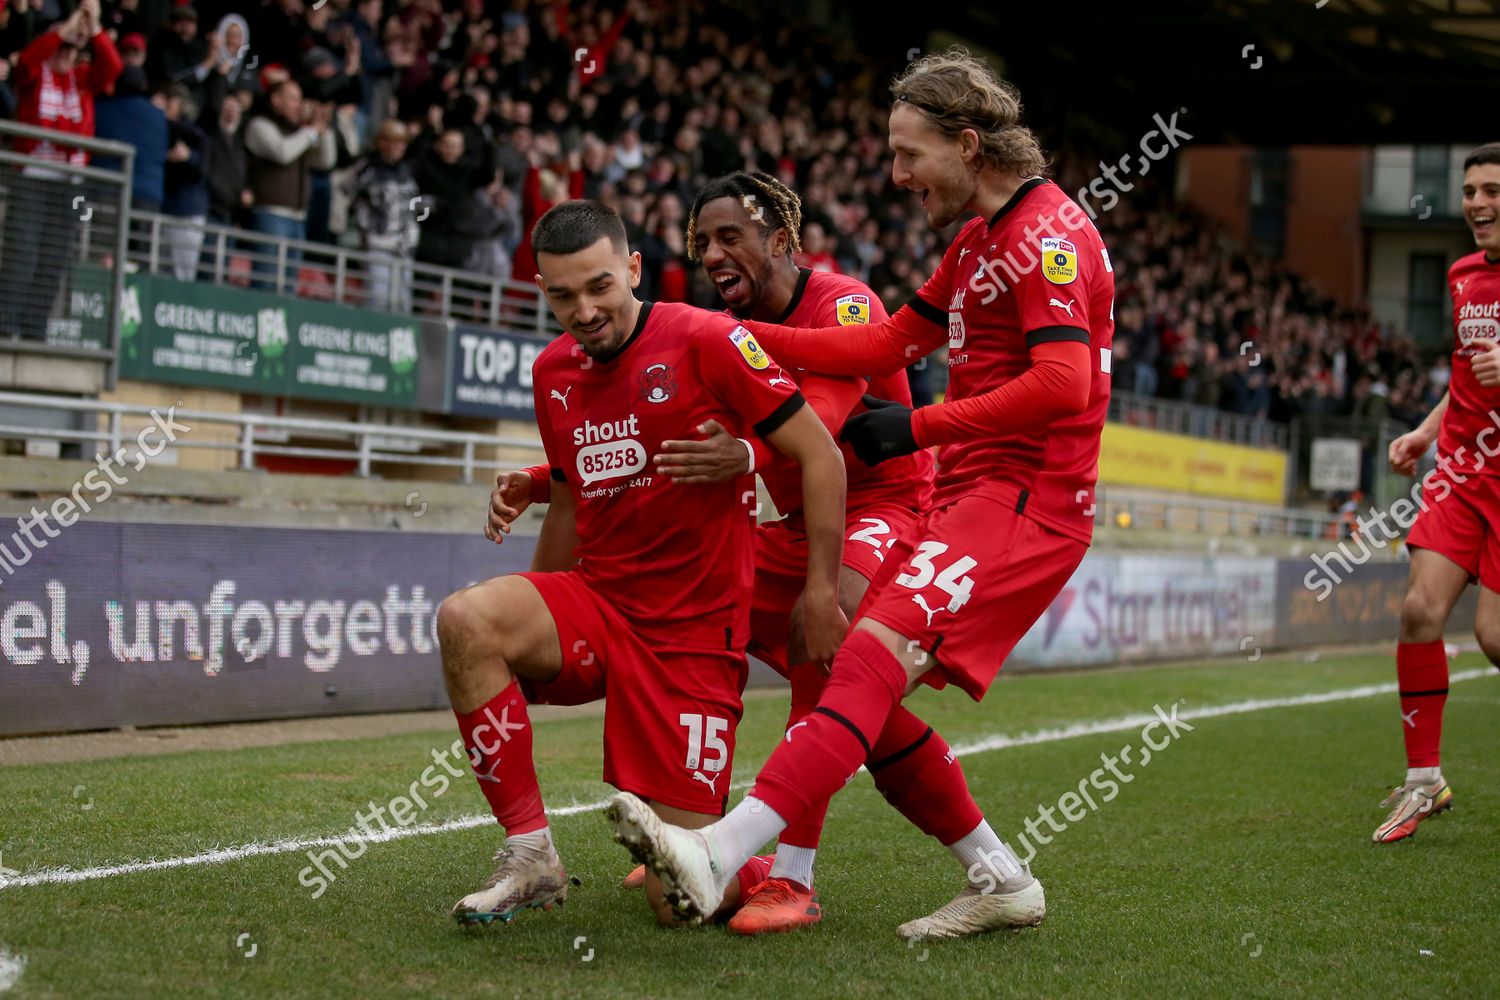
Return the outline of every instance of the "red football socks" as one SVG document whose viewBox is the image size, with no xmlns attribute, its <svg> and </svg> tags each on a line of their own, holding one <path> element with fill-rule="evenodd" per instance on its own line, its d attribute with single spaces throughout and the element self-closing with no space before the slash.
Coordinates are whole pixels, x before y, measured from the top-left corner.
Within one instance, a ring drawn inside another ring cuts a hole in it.
<svg viewBox="0 0 1500 1000">
<path fill-rule="evenodd" d="M 979 825 L 983 817 L 968 788 L 962 768 L 942 736 L 904 707 L 898 706 L 888 721 L 873 749 L 868 766 L 876 785 L 891 805 L 917 827 L 946 846 L 958 841 Z"/>
<path fill-rule="evenodd" d="M 768 877 L 774 860 L 772 856 L 766 855 L 757 855 L 750 858 L 736 873 L 740 894 L 741 903 L 748 898 L 750 891 Z"/>
<path fill-rule="evenodd" d="M 853 775 L 870 755 L 872 746 L 899 702 L 907 680 L 903 666 L 883 644 L 866 630 L 854 630 L 837 653 L 824 693 L 813 711 L 791 727 L 758 776 L 752 796 L 767 805 L 786 822 L 795 822 L 815 807 L 822 807 Z"/>
<path fill-rule="evenodd" d="M 460 732 L 479 785 L 495 816 L 509 836 L 533 832 L 548 826 L 534 765 L 532 753 L 533 739 L 526 702 L 517 682 L 513 682 L 480 708 L 468 713 L 455 712 Z"/>
<path fill-rule="evenodd" d="M 1449 684 L 1448 663 L 1443 640 L 1424 643 L 1398 643 L 1397 668 L 1400 705 L 1408 764 L 1410 768 L 1438 767 L 1439 763 L 1443 711 L 1447 697 Z"/>
<path fill-rule="evenodd" d="M 815 663 L 805 663 L 790 667 L 791 703 L 787 725 L 788 730 L 801 721 L 815 708 L 828 680 Z M 828 805 L 827 801 L 812 806 L 783 830 L 778 838 L 778 842 L 792 846 L 816 849 L 819 843 Z"/>
</svg>

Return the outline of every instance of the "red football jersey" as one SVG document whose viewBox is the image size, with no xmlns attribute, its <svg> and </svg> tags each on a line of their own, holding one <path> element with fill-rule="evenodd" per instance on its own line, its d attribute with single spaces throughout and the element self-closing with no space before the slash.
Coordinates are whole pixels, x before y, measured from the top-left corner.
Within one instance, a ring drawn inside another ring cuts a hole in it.
<svg viewBox="0 0 1500 1000">
<path fill-rule="evenodd" d="M 774 323 L 799 327 L 853 326 L 884 322 L 888 317 L 882 303 L 865 284 L 852 277 L 804 268 L 787 310 Z M 915 454 L 869 466 L 857 458 L 848 444 L 840 442 L 847 476 L 846 510 L 852 512 L 875 504 L 895 502 L 920 510 L 925 509 L 932 495 L 933 463 L 929 449 L 921 449 Z M 758 471 L 780 513 L 787 514 L 802 507 L 801 467 L 782 456 L 776 456 L 771 466 Z M 911 406 L 912 400 L 905 370 L 872 378 L 867 391 L 875 396 Z M 808 376 L 806 369 L 787 368 L 800 383 Z M 853 413 L 864 412 L 863 404 L 857 404 Z"/>
<path fill-rule="evenodd" d="M 1001 387 L 1030 368 L 1029 348 L 1039 343 L 1072 339 L 1090 344 L 1093 366 L 1089 405 L 1083 412 L 1038 431 L 946 445 L 939 450 L 935 504 L 942 505 L 977 488 L 992 492 L 1038 523 L 1088 543 L 1091 539 L 1100 441 L 1108 404 L 1114 292 L 1112 266 L 1100 236 L 1081 208 L 1053 183 L 1034 177 L 992 219 L 971 219 L 949 247 L 936 273 L 923 285 L 912 305 L 923 317 L 948 325 L 950 380 L 946 398 L 958 401 Z"/>
<path fill-rule="evenodd" d="M 649 465 L 662 443 L 709 419 L 770 434 L 805 404 L 794 383 L 732 317 L 680 304 L 644 303 L 633 334 L 613 357 L 603 360 L 587 357 L 570 337 L 561 336 L 539 354 L 533 368 L 536 415 L 556 490 L 564 484 L 577 495 L 578 573 L 598 593 L 662 645 L 677 648 L 741 649 L 748 640 L 748 619 L 753 578 L 753 485 L 747 476 L 717 486 L 675 485 Z"/>
<path fill-rule="evenodd" d="M 1477 437 L 1486 428 L 1496 428 L 1496 423 L 1490 414 L 1500 409 L 1500 388 L 1486 388 L 1479 385 L 1472 371 L 1473 358 L 1493 347 L 1500 338 L 1500 261 L 1488 261 L 1483 252 L 1477 252 L 1455 261 L 1447 273 L 1453 306 L 1455 345 L 1452 357 L 1448 407 L 1441 421 L 1438 439 L 1438 454 L 1451 459 L 1450 469 L 1458 474 L 1500 475 L 1500 462 L 1489 462 L 1481 449 L 1500 433 L 1493 430 L 1480 442 Z"/>
</svg>

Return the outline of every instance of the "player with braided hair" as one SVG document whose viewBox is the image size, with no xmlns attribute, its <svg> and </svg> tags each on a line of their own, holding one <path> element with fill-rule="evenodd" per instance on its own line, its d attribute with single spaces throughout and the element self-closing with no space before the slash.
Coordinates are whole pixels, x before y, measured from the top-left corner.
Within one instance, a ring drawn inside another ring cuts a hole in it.
<svg viewBox="0 0 1500 1000">
<path fill-rule="evenodd" d="M 759 171 L 749 172 L 740 171 L 716 178 L 708 183 L 699 193 L 691 209 L 686 231 L 687 251 L 690 259 L 699 260 L 696 246 L 699 215 L 707 203 L 723 198 L 731 198 L 740 202 L 750 220 L 758 224 L 767 236 L 779 228 L 787 230 L 788 257 L 801 251 L 800 233 L 802 218 L 800 198 L 772 175 Z"/>
</svg>

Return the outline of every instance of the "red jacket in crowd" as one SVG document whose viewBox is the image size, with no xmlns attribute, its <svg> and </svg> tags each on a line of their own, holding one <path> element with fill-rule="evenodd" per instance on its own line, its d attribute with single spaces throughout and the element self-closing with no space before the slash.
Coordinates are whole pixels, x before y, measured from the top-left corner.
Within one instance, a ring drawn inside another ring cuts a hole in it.
<svg viewBox="0 0 1500 1000">
<path fill-rule="evenodd" d="M 11 79 L 18 105 L 17 120 L 22 123 L 87 137 L 94 136 L 94 98 L 112 88 L 123 67 L 122 59 L 111 40 L 101 31 L 91 41 L 93 62 L 76 62 L 69 74 L 57 74 L 49 62 L 64 41 L 58 31 L 49 31 L 34 39 L 20 54 Z M 81 149 L 65 149 L 48 142 L 18 138 L 14 142 L 15 151 L 31 154 L 34 158 L 85 165 L 88 155 Z"/>
</svg>

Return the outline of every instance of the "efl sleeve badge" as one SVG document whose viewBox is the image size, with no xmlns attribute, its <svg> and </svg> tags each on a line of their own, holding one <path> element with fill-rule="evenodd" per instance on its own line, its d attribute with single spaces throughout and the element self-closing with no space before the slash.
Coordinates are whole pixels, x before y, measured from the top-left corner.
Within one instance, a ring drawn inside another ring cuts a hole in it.
<svg viewBox="0 0 1500 1000">
<path fill-rule="evenodd" d="M 1068 240 L 1056 237 L 1042 237 L 1040 241 L 1042 269 L 1047 281 L 1061 285 L 1072 283 L 1077 278 L 1077 254 L 1075 245 Z"/>
</svg>

